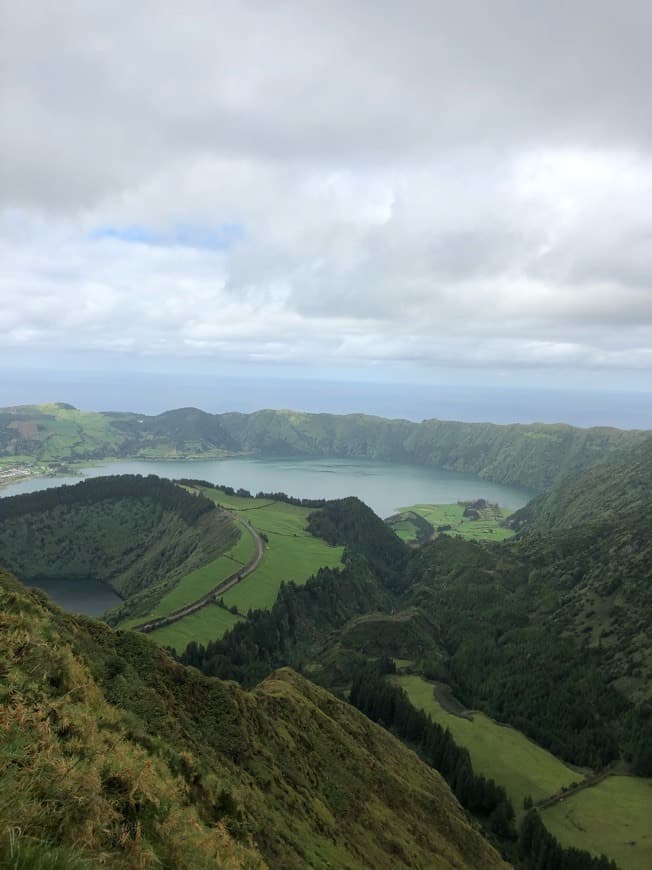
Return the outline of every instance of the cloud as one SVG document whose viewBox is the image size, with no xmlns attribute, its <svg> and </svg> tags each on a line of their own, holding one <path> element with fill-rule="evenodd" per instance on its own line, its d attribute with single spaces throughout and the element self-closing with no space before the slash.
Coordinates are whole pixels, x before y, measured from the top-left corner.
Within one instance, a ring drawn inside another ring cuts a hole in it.
<svg viewBox="0 0 652 870">
<path fill-rule="evenodd" d="M 425 370 L 436 366 L 573 368 L 588 371 L 646 371 L 652 366 L 652 111 L 649 104 L 651 6 L 642 2 L 485 2 L 325 3 L 285 0 L 281 4 L 194 0 L 181 13 L 175 4 L 65 1 L 51 5 L 25 0 L 4 14 L 6 60 L 1 87 L 3 135 L 0 139 L 0 337 L 5 347 L 82 350 L 289 363 L 305 372 L 310 365 L 406 365 Z"/>
</svg>

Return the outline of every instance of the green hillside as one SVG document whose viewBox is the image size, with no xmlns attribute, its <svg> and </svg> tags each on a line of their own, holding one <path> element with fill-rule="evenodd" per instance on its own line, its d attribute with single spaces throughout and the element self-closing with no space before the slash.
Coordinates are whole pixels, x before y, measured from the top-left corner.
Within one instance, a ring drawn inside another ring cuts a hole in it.
<svg viewBox="0 0 652 870">
<path fill-rule="evenodd" d="M 186 482 L 187 489 L 202 495 L 220 507 L 226 508 L 239 526 L 245 520 L 262 538 L 264 545 L 262 560 L 257 568 L 240 582 L 221 596 L 221 607 L 211 605 L 150 633 L 154 640 L 181 652 L 190 641 L 205 644 L 220 637 L 250 610 L 272 608 L 283 583 L 303 584 L 321 568 L 341 566 L 343 547 L 332 545 L 311 533 L 307 527 L 311 509 L 282 500 L 283 494 L 274 499 L 239 496 L 230 491 L 207 485 L 192 485 Z M 221 557 L 186 576 L 147 614 L 147 619 L 162 616 L 204 595 L 253 556 L 254 546 L 251 536 L 243 526 L 243 534 L 233 547 L 225 552 Z M 143 617 L 122 622 L 120 627 L 131 627 L 143 622 Z"/>
<path fill-rule="evenodd" d="M 331 544 L 309 530 L 308 521 L 312 509 L 275 499 L 259 498 L 253 499 L 229 494 L 218 488 L 204 488 L 200 490 L 205 496 L 226 507 L 236 515 L 246 519 L 265 541 L 265 551 L 261 565 L 254 573 L 223 596 L 227 607 L 236 606 L 239 612 L 245 614 L 251 609 L 270 609 L 277 597 L 282 581 L 301 584 L 323 567 L 335 567 L 341 564 L 342 547 Z"/>
<path fill-rule="evenodd" d="M 192 572 L 213 561 L 237 542 L 240 533 L 228 514 L 203 497 L 191 495 L 172 483 L 153 477 L 127 476 L 93 478 L 76 485 L 2 499 L 0 503 L 0 557 L 5 565 L 20 578 L 32 582 L 47 579 L 97 579 L 107 582 L 126 601 L 111 617 L 115 621 L 125 616 L 137 617 L 154 607 Z"/>
<path fill-rule="evenodd" d="M 0 692 L 0 864 L 21 870 L 50 867 L 79 868 L 103 864 L 118 868 L 286 867 L 291 868 L 499 868 L 504 863 L 463 814 L 442 778 L 400 742 L 352 708 L 287 669 L 272 674 L 251 692 L 204 676 L 173 661 L 145 636 L 115 631 L 94 620 L 64 614 L 37 591 L 27 591 L 6 574 L 0 572 L 0 665 L 3 675 Z"/>
<path fill-rule="evenodd" d="M 498 724 L 479 712 L 455 714 L 445 709 L 437 699 L 431 683 L 416 675 L 402 675 L 395 678 L 398 685 L 405 689 L 412 703 L 432 716 L 433 720 L 449 730 L 457 743 L 469 750 L 474 769 L 479 773 L 491 778 L 504 787 L 515 808 L 521 809 L 528 796 L 536 803 L 558 792 L 564 787 L 582 778 L 581 773 L 568 767 L 553 755 L 528 739 L 520 732 L 512 728 Z M 565 845 L 574 845 L 572 841 Z"/>
<path fill-rule="evenodd" d="M 0 459 L 14 457 L 16 465 L 67 462 L 100 458 L 173 458 L 216 457 L 232 454 L 270 456 L 356 457 L 387 461 L 411 463 L 476 474 L 487 479 L 524 486 L 541 491 L 564 476 L 586 468 L 613 452 L 641 443 L 646 433 L 603 428 L 582 429 L 562 424 L 502 425 L 433 420 L 417 423 L 356 414 L 342 416 L 265 410 L 249 414 L 232 413 L 213 415 L 191 408 L 172 410 L 154 417 L 125 413 L 85 413 L 65 404 L 0 409 Z"/>
<path fill-rule="evenodd" d="M 316 684 L 350 698 L 375 721 L 390 726 L 428 759 L 439 757 L 432 744 L 436 723 L 449 727 L 459 745 L 445 774 L 458 796 L 491 795 L 493 786 L 478 784 L 478 775 L 489 777 L 512 794 L 520 823 L 526 797 L 542 804 L 541 815 L 525 815 L 522 833 L 531 856 L 562 854 L 537 820 L 542 818 L 563 845 L 587 849 L 587 836 L 572 836 L 575 822 L 587 832 L 604 825 L 603 776 L 616 783 L 619 819 L 635 804 L 629 820 L 629 853 L 617 837 L 596 839 L 610 858 L 617 858 L 624 870 L 639 870 L 638 856 L 645 856 L 646 791 L 637 787 L 652 773 L 652 624 L 651 574 L 652 442 L 648 439 L 560 482 L 510 519 L 515 536 L 505 541 L 464 540 L 461 536 L 443 534 L 413 550 L 356 497 L 309 505 L 265 496 L 253 498 L 185 482 L 192 491 L 171 488 L 183 494 L 183 511 L 199 511 L 188 527 L 209 521 L 218 503 L 254 523 L 274 555 L 256 582 L 256 571 L 236 591 L 247 596 L 235 614 L 213 605 L 161 631 L 158 641 L 184 651 L 179 660 L 219 679 L 234 680 L 257 694 L 271 673 L 288 666 L 307 674 Z M 479 710 L 472 720 L 452 715 L 435 700 L 425 679 L 441 681 L 461 701 L 462 709 Z M 405 697 L 383 677 L 369 683 L 364 669 L 383 668 L 394 660 L 403 664 L 398 680 L 409 692 Z M 203 571 L 209 560 L 177 577 L 179 596 L 189 584 L 209 582 Z M 509 818 L 495 818 L 496 803 L 488 826 L 509 839 Z M 573 856 L 569 867 L 589 867 L 592 858 Z M 560 789 L 571 787 L 551 807 L 544 801 Z M 58 499 L 55 489 L 39 498 Z M 576 792 L 571 783 L 582 782 L 583 790 Z M 330 552 L 333 562 L 318 561 Z"/>
</svg>

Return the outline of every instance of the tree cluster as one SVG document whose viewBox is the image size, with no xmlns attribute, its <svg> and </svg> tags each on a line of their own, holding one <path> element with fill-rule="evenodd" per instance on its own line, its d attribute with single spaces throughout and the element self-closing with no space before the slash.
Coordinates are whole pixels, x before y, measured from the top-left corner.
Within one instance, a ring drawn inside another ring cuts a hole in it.
<svg viewBox="0 0 652 870">
<path fill-rule="evenodd" d="M 105 500 L 149 497 L 164 509 L 176 513 L 190 526 L 204 514 L 215 509 L 215 504 L 204 496 L 191 494 L 171 481 L 152 475 L 112 475 L 87 479 L 74 485 L 67 485 L 0 499 L 0 520 L 45 512 L 59 506 L 74 505 L 90 505 Z"/>
</svg>

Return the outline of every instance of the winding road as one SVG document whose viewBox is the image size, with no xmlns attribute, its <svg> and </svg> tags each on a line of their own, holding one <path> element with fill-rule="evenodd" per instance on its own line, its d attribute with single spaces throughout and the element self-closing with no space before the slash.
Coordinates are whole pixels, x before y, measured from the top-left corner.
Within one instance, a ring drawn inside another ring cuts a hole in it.
<svg viewBox="0 0 652 870">
<path fill-rule="evenodd" d="M 243 580 L 257 569 L 263 557 L 264 551 L 263 541 L 260 536 L 247 520 L 231 514 L 233 519 L 238 519 L 253 538 L 255 546 L 255 553 L 250 561 L 220 583 L 210 591 L 199 599 L 186 605 L 164 616 L 153 619 L 134 627 L 133 630 L 148 633 L 157 629 L 171 624 L 201 609 L 207 605 L 215 602 L 220 596 Z"/>
</svg>

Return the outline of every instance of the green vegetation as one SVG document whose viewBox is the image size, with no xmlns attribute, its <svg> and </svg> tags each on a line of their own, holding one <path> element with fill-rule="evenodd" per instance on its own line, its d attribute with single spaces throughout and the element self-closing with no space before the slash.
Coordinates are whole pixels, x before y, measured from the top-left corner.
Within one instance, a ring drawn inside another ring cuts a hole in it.
<svg viewBox="0 0 652 870">
<path fill-rule="evenodd" d="M 511 512 L 481 499 L 475 502 L 444 505 L 420 504 L 399 508 L 399 513 L 385 520 L 402 540 L 408 542 L 424 543 L 438 533 L 457 534 L 468 540 L 477 540 L 500 541 L 513 537 L 514 533 L 513 529 L 505 527 L 504 523 Z M 422 524 L 424 519 L 427 525 Z"/>
<path fill-rule="evenodd" d="M 245 519 L 263 538 L 265 546 L 262 562 L 256 570 L 223 595 L 222 600 L 227 609 L 235 609 L 240 615 L 255 609 L 271 609 L 283 583 L 303 584 L 321 568 L 340 566 L 343 552 L 342 546 L 332 546 L 313 536 L 306 528 L 311 509 L 281 501 L 235 494 L 231 491 L 210 486 L 193 485 L 188 481 L 184 484 L 192 492 L 199 492 L 216 504 Z M 233 548 L 218 559 L 181 579 L 145 618 L 154 618 L 165 615 L 201 597 L 251 559 L 255 547 L 250 535 L 242 525 L 242 535 Z M 221 638 L 237 621 L 237 617 L 211 607 L 185 617 L 152 633 L 153 640 L 180 651 L 192 641 L 202 644 Z M 145 621 L 141 617 L 124 622 L 121 627 L 131 627 Z"/>
<path fill-rule="evenodd" d="M 227 607 L 236 606 L 239 612 L 245 614 L 251 609 L 268 609 L 273 606 L 282 582 L 304 583 L 322 567 L 334 567 L 341 564 L 342 547 L 330 545 L 307 530 L 310 509 L 279 501 L 270 501 L 230 495 L 222 490 L 202 488 L 204 495 L 245 518 L 262 537 L 265 542 L 265 551 L 261 565 L 250 575 L 224 595 L 224 602 Z"/>
<path fill-rule="evenodd" d="M 190 643 L 206 644 L 215 639 L 220 638 L 235 626 L 243 618 L 232 613 L 227 608 L 211 604 L 173 623 L 151 632 L 148 636 L 161 646 L 183 651 Z"/>
<path fill-rule="evenodd" d="M 457 719 L 449 727 L 481 729 L 467 745 L 475 750 L 479 766 L 493 758 L 495 778 L 521 798 L 541 798 L 583 777 L 558 761 L 598 769 L 617 760 L 643 772 L 649 771 L 652 736 L 652 712 L 646 704 L 634 704 L 611 683 L 612 646 L 590 647 L 585 634 L 563 629 L 573 614 L 569 595 L 589 577 L 598 582 L 601 571 L 622 570 L 635 602 L 643 602 L 649 537 L 648 510 L 628 511 L 627 489 L 620 493 L 623 514 L 612 522 L 548 532 L 522 530 L 516 539 L 498 544 L 468 541 L 446 534 L 412 553 L 360 503 L 350 499 L 329 504 L 311 514 L 311 527 L 346 546 L 343 572 L 321 572 L 301 590 L 287 585 L 269 614 L 255 613 L 217 643 L 189 648 L 184 660 L 214 674 L 251 684 L 271 668 L 287 663 L 306 669 L 312 679 L 341 692 L 348 691 L 356 666 L 384 656 L 408 661 L 419 675 L 448 682 L 467 708 L 482 709 L 496 721 L 477 715 L 471 724 Z M 626 617 L 644 623 L 650 611 L 645 605 L 629 609 Z M 503 728 L 495 722 L 507 722 L 519 731 Z"/>
<path fill-rule="evenodd" d="M 466 818 L 441 777 L 393 737 L 341 701 L 287 669 L 272 674 L 252 692 L 204 676 L 173 661 L 144 635 L 116 631 L 94 620 L 65 614 L 34 589 L 28 592 L 4 573 L 0 574 L 0 660 L 3 676 L 0 692 L 0 864 L 24 870 L 41 866 L 80 867 L 103 863 L 119 869 L 154 866 L 200 869 L 209 867 L 364 868 L 432 867 L 433 857 L 441 866 L 499 868 L 504 863 Z"/>
<path fill-rule="evenodd" d="M 390 658 L 360 667 L 354 675 L 350 694 L 351 702 L 375 721 L 379 722 L 415 747 L 420 756 L 443 775 L 464 807 L 472 813 L 501 842 L 506 853 L 512 855 L 515 851 L 511 842 L 516 839 L 513 807 L 503 788 L 490 779 L 476 773 L 473 769 L 468 751 L 458 745 L 449 730 L 442 727 L 423 711 L 416 708 L 402 689 L 387 682 L 384 675 L 394 673 L 394 666 Z M 523 819 L 518 836 L 518 866 L 536 870 L 616 870 L 615 864 L 605 856 L 594 857 L 587 851 L 574 848 L 565 849 L 542 824 L 539 817 L 533 810 Z"/>
<path fill-rule="evenodd" d="M 105 581 L 126 601 L 108 617 L 115 623 L 126 616 L 136 622 L 149 611 L 182 579 L 215 560 L 237 540 L 238 531 L 229 516 L 204 497 L 190 494 L 175 484 L 153 477 L 126 476 L 92 478 L 74 486 L 66 486 L 0 500 L 0 551 L 5 564 L 18 576 L 28 581 L 62 578 L 97 579 Z"/>
<path fill-rule="evenodd" d="M 255 551 L 254 543 L 250 534 L 244 529 L 240 528 L 240 536 L 232 547 L 225 553 L 217 559 L 197 569 L 180 579 L 171 591 L 164 596 L 153 611 L 145 618 L 155 618 L 166 615 L 181 608 L 185 605 L 200 598 L 251 560 Z"/>
<path fill-rule="evenodd" d="M 436 697 L 433 684 L 416 675 L 400 675 L 393 679 L 405 690 L 411 702 L 431 716 L 433 720 L 444 728 L 448 728 L 457 743 L 468 749 L 475 771 L 493 779 L 504 788 L 517 810 L 522 808 L 527 797 L 531 797 L 535 803 L 560 791 L 563 787 L 582 779 L 582 774 L 569 768 L 551 754 L 511 727 L 500 725 L 478 711 L 463 716 L 454 714 L 444 709 Z"/>
<path fill-rule="evenodd" d="M 210 675 L 252 686 L 286 664 L 305 671 L 317 683 L 347 696 L 360 670 L 390 659 L 409 662 L 414 674 L 397 676 L 415 705 L 428 713 L 409 713 L 407 697 L 383 680 L 385 688 L 363 702 L 370 716 L 392 727 L 426 756 L 427 743 L 410 736 L 410 720 L 428 730 L 438 723 L 450 729 L 476 769 L 454 765 L 451 783 L 459 794 L 484 792 L 473 778 L 490 775 L 514 797 L 516 811 L 582 778 L 557 760 L 594 769 L 596 780 L 610 770 L 652 774 L 652 543 L 649 520 L 652 494 L 652 438 L 626 453 L 607 455 L 617 442 L 607 433 L 602 444 L 593 431 L 579 448 L 567 439 L 568 462 L 583 463 L 590 444 L 604 450 L 605 461 L 569 479 L 508 519 L 516 537 L 503 541 L 464 540 L 462 536 L 441 534 L 418 549 L 409 549 L 391 529 L 355 498 L 311 506 L 205 487 L 202 495 L 187 493 L 181 510 L 202 509 L 190 523 L 177 510 L 160 508 L 167 522 L 196 530 L 226 514 L 204 509 L 217 501 L 253 524 L 267 540 L 268 561 L 238 588 L 240 612 L 253 611 L 244 619 L 213 606 L 163 631 L 157 641 L 185 651 L 180 658 Z M 520 840 L 524 866 L 540 869 L 591 866 L 581 854 L 563 849 L 540 823 L 542 817 L 563 845 L 581 846 L 606 820 L 610 778 L 523 819 Z M 250 417 L 238 422 L 268 451 L 280 451 L 288 425 L 299 441 L 307 426 L 316 442 L 326 421 L 281 415 L 269 417 L 266 432 L 250 429 Z M 234 546 L 235 539 L 217 553 L 192 565 L 177 559 L 174 582 L 185 581 L 179 588 L 165 587 L 145 612 L 150 612 L 166 593 L 181 597 L 212 582 L 210 573 L 193 574 Z M 280 718 L 272 727 L 283 748 L 303 746 L 285 719 L 286 680 L 273 692 Z M 425 678 L 445 681 L 465 708 L 485 711 L 471 720 L 451 715 L 450 699 L 437 703 Z M 617 819 L 628 817 L 626 787 L 632 787 L 632 801 L 648 809 L 646 781 L 629 778 L 616 786 Z M 543 443 L 546 462 L 561 461 L 549 430 L 531 435 L 533 469 Z M 26 548 L 21 525 L 30 512 L 19 510 L 7 519 L 14 524 L 6 545 L 20 555 Z M 331 842 L 321 842 L 303 862 L 343 863 L 342 855 Z M 623 861 L 631 849 L 605 832 L 596 848 Z M 187 413 L 204 434 L 213 424 L 195 412 L 179 412 L 175 419 L 182 432 Z M 247 730 L 244 694 L 233 684 L 228 690 L 239 705 L 238 728 Z M 148 511 L 129 507 L 127 523 L 143 531 Z M 95 526 L 115 528 L 90 500 L 87 512 Z M 515 473 L 524 473 L 522 443 L 513 441 Z M 275 817 L 292 849 L 303 828 L 299 819 L 290 835 Z M 635 840 L 648 847 L 636 812 L 631 812 Z M 225 414 L 220 423 L 235 441 L 236 424 Z M 79 540 L 63 555 L 81 560 L 83 548 Z M 378 837 L 386 820 L 381 811 L 371 819 Z M 312 771 L 290 771 L 312 783 Z M 264 856 L 283 859 L 267 844 Z M 70 511 L 67 501 L 47 511 Z M 256 746 L 254 768 L 266 751 Z M 350 450 L 369 450 L 357 439 Z M 221 737 L 231 740 L 229 719 Z M 402 839 L 397 854 L 409 854 Z M 497 826 L 510 821 L 502 811 Z M 177 692 L 158 674 L 169 693 Z M 135 636 L 125 631 L 120 644 Z"/>
<path fill-rule="evenodd" d="M 415 423 L 356 414 L 343 416 L 266 410 L 248 414 L 211 415 L 192 408 L 173 410 L 154 417 L 124 413 L 87 414 L 64 404 L 0 409 L 0 456 L 24 455 L 34 462 L 66 461 L 99 458 L 175 458 L 218 457 L 226 455 L 355 457 L 386 461 L 412 463 L 477 474 L 487 479 L 520 485 L 541 491 L 566 475 L 587 468 L 610 453 L 642 442 L 645 434 L 605 428 L 581 429 L 559 424 L 501 425 L 432 420 Z"/>
<path fill-rule="evenodd" d="M 520 549 L 537 577 L 538 583 L 559 599 L 560 606 L 553 616 L 558 632 L 570 635 L 600 654 L 602 669 L 618 689 L 635 702 L 652 700 L 652 585 L 649 580 L 652 561 L 652 542 L 650 521 L 652 485 L 652 437 L 642 445 L 606 461 L 558 486 L 511 517 L 510 521 L 523 538 Z M 646 774 L 652 774 L 651 757 Z"/>
<path fill-rule="evenodd" d="M 546 826 L 562 844 L 578 846 L 595 854 L 605 853 L 613 857 L 622 870 L 649 870 L 652 864 L 652 780 L 633 777 L 611 776 L 592 788 L 584 789 L 543 811 L 542 816 Z"/>
</svg>

